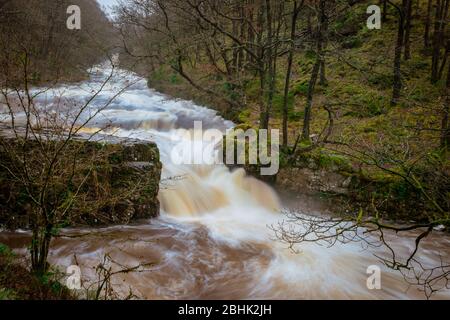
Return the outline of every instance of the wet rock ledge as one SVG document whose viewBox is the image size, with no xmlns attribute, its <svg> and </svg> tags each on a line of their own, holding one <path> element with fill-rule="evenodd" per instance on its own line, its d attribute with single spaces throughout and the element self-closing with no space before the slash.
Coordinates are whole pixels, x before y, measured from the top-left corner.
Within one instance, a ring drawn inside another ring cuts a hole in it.
<svg viewBox="0 0 450 320">
<path fill-rule="evenodd" d="M 62 227 L 86 225 L 91 226 L 101 226 L 115 224 L 126 224 L 138 219 L 145 219 L 159 216 L 159 203 L 158 196 L 162 165 L 160 161 L 159 151 L 155 143 L 138 140 L 100 137 L 101 141 L 85 141 L 83 135 L 74 140 L 70 142 L 69 150 L 77 149 L 76 161 L 81 164 L 71 181 L 79 182 L 86 179 L 79 190 L 72 190 L 68 192 L 67 186 L 56 187 L 51 191 L 56 195 L 77 192 L 76 199 Z M 4 145 L 0 144 L 0 198 L 0 228 L 7 229 L 28 229 L 30 222 L 30 216 L 33 209 L 22 184 L 18 182 L 5 168 L 11 160 Z M 37 142 L 28 143 L 29 153 L 33 155 L 33 149 L 39 147 Z M 10 139 L 9 144 L 14 143 L 13 138 L 2 135 L 0 129 L 0 139 Z"/>
</svg>

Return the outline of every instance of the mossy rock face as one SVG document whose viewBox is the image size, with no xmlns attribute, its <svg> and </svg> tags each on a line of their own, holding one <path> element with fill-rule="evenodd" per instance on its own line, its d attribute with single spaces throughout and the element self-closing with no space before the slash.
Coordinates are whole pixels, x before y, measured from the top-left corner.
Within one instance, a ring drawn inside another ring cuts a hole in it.
<svg viewBox="0 0 450 320">
<path fill-rule="evenodd" d="M 282 166 L 278 174 L 276 184 L 280 189 L 287 190 L 295 193 L 311 195 L 326 194 L 333 195 L 337 199 L 343 200 L 346 209 L 358 212 L 361 208 L 370 215 L 379 215 L 385 218 L 401 221 L 411 221 L 424 222 L 429 221 L 431 213 L 435 210 L 431 204 L 425 200 L 418 190 L 401 178 L 388 172 L 358 167 L 354 168 L 347 158 L 324 149 L 317 149 L 310 152 L 306 152 L 282 162 Z M 437 176 L 436 174 L 425 174 L 430 167 L 423 167 L 424 172 L 420 176 L 425 177 L 422 183 L 428 186 L 434 186 L 439 189 L 436 196 L 439 204 L 447 209 L 450 202 L 446 190 L 450 190 L 448 175 Z"/>
<path fill-rule="evenodd" d="M 307 168 L 313 170 L 319 170 L 324 169 L 331 172 L 342 173 L 345 175 L 353 172 L 352 166 L 349 160 L 344 156 L 321 149 L 316 149 L 311 152 L 301 153 L 296 157 L 289 162 L 285 163 L 285 167 Z"/>
<path fill-rule="evenodd" d="M 346 157 L 321 148 L 310 151 L 297 154 L 295 158 L 282 154 L 283 159 L 280 171 L 277 177 L 277 186 L 284 189 L 298 193 L 310 195 L 322 194 L 347 195 L 349 191 L 354 183 L 354 171 L 350 162 Z M 303 147 L 309 147 L 308 143 Z"/>
<path fill-rule="evenodd" d="M 157 163 L 159 160 L 159 153 L 158 149 L 154 143 L 136 143 L 131 145 L 125 146 L 122 151 L 124 156 L 124 161 L 150 162 L 151 163 L 156 161 Z"/>
<path fill-rule="evenodd" d="M 158 197 L 162 166 L 160 162 L 159 151 L 155 143 L 137 141 L 109 144 L 102 144 L 97 142 L 73 141 L 69 148 L 75 147 L 80 149 L 77 153 L 76 161 L 80 163 L 87 162 L 90 166 L 80 166 L 73 177 L 67 185 L 55 186 L 52 191 L 59 197 L 69 200 L 73 200 L 73 204 L 59 227 L 63 227 L 79 225 L 96 225 L 125 224 L 137 219 L 145 219 L 158 216 L 160 205 Z M 6 170 L 0 167 L 0 227 L 10 229 L 29 228 L 29 218 L 33 209 L 31 200 L 25 190 L 24 186 L 12 178 Z M 7 157 L 4 151 L 0 150 L 1 161 L 6 163 Z M 30 143 L 31 153 L 34 144 Z M 101 156 L 93 156 L 98 154 L 101 149 Z M 79 182 L 85 179 L 84 183 Z"/>
<path fill-rule="evenodd" d="M 332 172 L 326 169 L 313 169 L 306 167 L 302 168 L 298 167 L 293 167 L 285 168 L 287 167 L 281 169 L 277 177 L 277 186 L 283 189 L 302 194 L 311 195 L 323 194 L 344 195 L 348 194 L 349 190 L 349 186 L 352 182 L 352 176 L 345 176 L 336 172 Z"/>
</svg>

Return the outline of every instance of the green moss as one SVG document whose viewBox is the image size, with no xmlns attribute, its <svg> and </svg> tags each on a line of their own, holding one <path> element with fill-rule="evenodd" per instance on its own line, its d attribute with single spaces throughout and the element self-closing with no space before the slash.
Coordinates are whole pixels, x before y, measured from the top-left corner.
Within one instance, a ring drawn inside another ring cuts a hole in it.
<svg viewBox="0 0 450 320">
<path fill-rule="evenodd" d="M 288 120 L 291 121 L 298 121 L 304 118 L 304 111 L 290 111 L 288 114 Z"/>
<path fill-rule="evenodd" d="M 387 184 L 395 183 L 399 181 L 399 178 L 383 171 L 377 171 L 371 172 L 364 170 L 360 171 L 360 176 L 365 180 L 373 182 L 384 185 L 389 185 Z"/>
<path fill-rule="evenodd" d="M 13 251 L 6 245 L 2 243 L 0 243 L 0 256 L 7 257 L 13 257 L 14 255 Z"/>
<path fill-rule="evenodd" d="M 309 152 L 303 152 L 297 155 L 296 159 L 288 158 L 286 157 L 287 162 L 283 165 L 286 166 L 307 167 L 311 169 L 327 169 L 331 171 L 352 173 L 353 172 L 351 163 L 346 156 L 321 148 L 319 148 Z M 301 142 L 298 147 L 300 149 L 309 147 L 312 144 L 309 142 Z"/>
<path fill-rule="evenodd" d="M 349 95 L 349 104 L 345 115 L 360 118 L 377 116 L 383 114 L 389 107 L 389 99 L 379 94 L 378 92 L 369 90 L 354 86 L 351 86 L 348 88 L 342 90 Z"/>
<path fill-rule="evenodd" d="M 274 95 L 273 103 L 274 109 L 281 118 L 282 112 L 283 114 L 284 100 L 284 95 L 279 94 L 275 94 L 277 95 Z M 288 116 L 292 115 L 294 112 L 295 93 L 291 91 L 288 95 L 287 102 Z"/>
<path fill-rule="evenodd" d="M 346 49 L 350 49 L 359 48 L 362 46 L 363 42 L 358 36 L 353 36 L 345 39 L 342 43 L 342 47 Z"/>
<path fill-rule="evenodd" d="M 409 70 L 418 71 L 428 71 L 430 65 L 429 61 L 428 61 L 421 56 L 414 56 L 408 61 L 408 65 L 407 66 L 411 69 Z"/>
<path fill-rule="evenodd" d="M 167 79 L 167 73 L 166 68 L 165 68 L 162 66 L 160 67 L 152 73 L 151 74 L 149 78 L 150 81 L 162 81 Z"/>
<path fill-rule="evenodd" d="M 247 80 L 244 87 L 245 89 L 245 93 L 248 97 L 256 100 L 259 96 L 260 92 L 260 84 L 258 79 L 257 78 L 253 78 L 255 79 Z"/>
<path fill-rule="evenodd" d="M 314 59 L 315 61 L 317 54 L 316 56 L 316 51 L 312 50 L 307 50 L 304 55 L 304 56 L 307 60 L 306 59 L 306 64 L 310 64 Z"/>
<path fill-rule="evenodd" d="M 290 162 L 291 160 L 289 150 L 284 150 L 286 149 L 282 148 L 280 150 L 279 164 L 281 169 L 282 168 L 288 167 L 290 166 Z"/>
<path fill-rule="evenodd" d="M 181 80 L 179 76 L 177 75 L 179 74 L 171 74 L 169 80 L 170 83 L 173 84 L 180 84 L 181 82 Z"/>
<path fill-rule="evenodd" d="M 312 144 L 313 143 L 309 140 L 301 140 L 298 145 L 298 146 L 300 149 L 304 149 L 309 148 Z"/>
<path fill-rule="evenodd" d="M 14 300 L 18 299 L 18 295 L 17 294 L 14 290 L 0 287 L 0 301 L 3 300 Z"/>
<path fill-rule="evenodd" d="M 248 110 L 243 110 L 240 112 L 239 113 L 237 117 L 239 123 L 249 123 L 250 121 L 251 111 L 247 109 Z"/>
<path fill-rule="evenodd" d="M 388 89 L 392 87 L 393 83 L 393 78 L 392 74 L 374 73 L 373 73 L 369 75 L 368 79 L 369 83 L 378 87 L 381 89 Z"/>
<path fill-rule="evenodd" d="M 397 181 L 391 184 L 390 185 L 390 189 L 396 198 L 403 200 L 407 200 L 410 196 L 412 192 L 415 192 L 415 190 L 412 190 L 411 186 L 408 184 L 403 180 L 399 181 Z"/>
<path fill-rule="evenodd" d="M 301 80 L 294 85 L 294 89 L 292 91 L 293 95 L 306 95 L 308 91 L 309 87 L 309 81 L 307 80 Z"/>
<path fill-rule="evenodd" d="M 353 35 L 358 33 L 360 29 L 361 21 L 363 21 L 366 14 L 365 12 L 367 7 L 357 5 L 353 7 L 352 6 L 352 10 L 348 10 L 346 13 L 335 20 L 331 27 L 338 33 L 348 35 Z"/>
<path fill-rule="evenodd" d="M 109 163 L 114 164 L 118 164 L 123 162 L 124 160 L 123 153 L 121 152 L 114 152 L 109 155 Z"/>
<path fill-rule="evenodd" d="M 417 102 L 422 102 L 422 103 L 431 101 L 430 100 L 430 98 L 429 91 L 423 88 L 416 88 L 411 94 L 409 97 L 411 99 Z"/>
<path fill-rule="evenodd" d="M 321 167 L 330 167 L 334 165 L 341 165 L 345 163 L 345 159 L 341 156 L 325 153 L 321 152 L 318 159 L 318 162 Z"/>
</svg>

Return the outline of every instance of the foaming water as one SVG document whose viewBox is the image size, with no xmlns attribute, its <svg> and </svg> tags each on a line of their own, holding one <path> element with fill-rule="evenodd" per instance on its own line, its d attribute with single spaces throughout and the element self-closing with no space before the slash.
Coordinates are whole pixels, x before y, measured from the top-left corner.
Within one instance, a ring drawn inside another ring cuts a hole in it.
<svg viewBox="0 0 450 320">
<path fill-rule="evenodd" d="M 98 108 L 123 87 L 128 88 L 90 123 L 92 130 L 110 124 L 109 133 L 119 136 L 155 141 L 159 147 L 163 164 L 163 180 L 159 196 L 161 204 L 161 217 L 129 226 L 118 226 L 96 229 L 89 228 L 62 230 L 63 234 L 76 237 L 55 238 L 51 245 L 50 262 L 64 268 L 76 262 L 80 264 L 85 278 L 93 278 L 95 267 L 107 253 L 118 263 L 129 266 L 151 262 L 152 266 L 145 271 L 116 276 L 113 282 L 117 291 L 127 296 L 130 288 L 139 297 L 150 299 L 246 299 L 250 298 L 273 299 L 285 298 L 290 299 L 335 299 L 424 298 L 423 293 L 414 288 L 409 288 L 401 276 L 383 267 L 374 255 L 383 253 L 381 249 L 365 250 L 357 242 L 328 248 L 309 243 L 301 244 L 295 253 L 276 240 L 269 226 L 275 225 L 284 218 L 280 212 L 283 206 L 271 187 L 245 174 L 242 169 L 231 172 L 224 165 L 182 165 L 173 163 L 171 156 L 179 144 L 180 139 L 187 139 L 177 129 L 192 129 L 194 121 L 202 121 L 204 129 L 215 128 L 224 131 L 234 125 L 218 116 L 216 112 L 186 101 L 171 99 L 148 88 L 146 81 L 133 74 L 119 70 L 102 92 L 93 102 L 89 112 Z M 68 104 L 85 102 L 94 90 L 99 87 L 110 70 L 102 67 L 92 79 L 77 86 L 67 86 L 50 91 L 39 98 L 41 103 L 54 101 L 55 97 L 63 95 L 69 99 Z M 439 252 L 444 260 L 449 258 L 449 237 L 432 235 L 418 254 L 430 263 L 435 262 Z M 1 232 L 0 240 L 25 253 L 29 238 L 27 233 Z M 367 290 L 367 267 L 374 264 L 382 269 L 382 290 Z M 410 242 L 398 238 L 395 245 L 400 252 L 409 252 L 412 248 Z M 443 292 L 436 298 L 445 298 L 449 292 Z"/>
</svg>

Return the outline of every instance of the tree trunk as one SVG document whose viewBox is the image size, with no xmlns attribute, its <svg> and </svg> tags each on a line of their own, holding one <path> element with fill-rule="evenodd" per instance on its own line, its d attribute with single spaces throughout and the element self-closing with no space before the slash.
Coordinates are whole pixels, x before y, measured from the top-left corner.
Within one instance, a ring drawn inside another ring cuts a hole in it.
<svg viewBox="0 0 450 320">
<path fill-rule="evenodd" d="M 450 64 L 449 62 L 448 68 L 446 84 L 446 89 L 444 102 L 443 111 L 441 130 L 441 147 L 444 151 L 448 151 L 450 148 L 450 112 Z"/>
<path fill-rule="evenodd" d="M 237 74 L 236 73 L 238 69 L 238 60 L 239 50 L 235 45 L 232 51 L 232 58 L 233 74 Z M 232 24 L 232 30 L 233 34 L 239 37 L 239 26 L 237 21 L 233 21 Z"/>
<path fill-rule="evenodd" d="M 437 82 L 438 78 L 438 70 L 439 62 L 440 48 L 439 37 L 440 39 L 439 30 L 440 23 L 439 23 L 441 12 L 441 0 L 436 0 L 436 8 L 434 25 L 433 44 L 432 62 L 431 71 L 431 82 L 433 83 Z"/>
<path fill-rule="evenodd" d="M 310 124 L 311 118 L 313 97 L 320 69 L 322 62 L 322 52 L 323 38 L 322 29 L 325 22 L 325 0 L 320 0 L 319 5 L 319 14 L 320 14 L 318 27 L 317 40 L 317 44 L 316 61 L 314 65 L 309 83 L 307 96 L 307 100 L 304 113 L 304 117 L 302 133 L 302 141 L 310 142 Z"/>
<path fill-rule="evenodd" d="M 300 13 L 299 6 L 297 0 L 294 1 L 294 6 L 291 24 L 290 45 L 288 57 L 286 74 L 284 90 L 283 107 L 283 122 L 282 126 L 283 136 L 283 146 L 287 148 L 288 142 L 288 107 L 289 93 L 290 81 L 292 72 L 292 68 L 293 58 L 295 47 L 295 37 L 298 14 Z"/>
<path fill-rule="evenodd" d="M 327 43 L 327 39 L 325 36 L 328 30 L 328 18 L 326 15 L 325 10 L 323 13 L 323 18 L 321 31 L 322 45 L 321 49 L 322 55 L 321 53 L 320 69 L 320 73 L 319 84 L 322 86 L 327 86 L 326 73 L 325 67 L 326 69 L 326 64 L 324 50 L 326 50 Z"/>
<path fill-rule="evenodd" d="M 48 256 L 50 243 L 51 239 L 51 227 L 42 228 L 37 226 L 33 228 L 32 240 L 30 248 L 30 252 L 33 272 L 39 275 L 45 274 L 48 270 L 48 264 L 47 260 Z"/>
<path fill-rule="evenodd" d="M 262 125 L 264 129 L 268 129 L 270 119 L 270 115 L 272 108 L 274 92 L 275 78 L 275 67 L 276 55 L 273 49 L 273 21 L 271 0 L 266 0 L 266 11 L 267 33 L 267 47 L 265 60 L 268 67 L 268 72 L 267 76 L 268 84 L 268 93 L 266 107 L 264 113 L 264 117 Z"/>
<path fill-rule="evenodd" d="M 319 84 L 322 86 L 326 86 L 327 84 L 326 76 L 325 63 L 325 59 L 324 56 L 321 60 L 320 67 L 320 71 Z"/>
<path fill-rule="evenodd" d="M 303 126 L 302 135 L 302 141 L 310 142 L 310 123 L 312 107 L 313 97 L 314 91 L 318 76 L 320 67 L 320 58 L 317 58 L 311 76 L 308 89 L 306 106 L 305 106 Z"/>
<path fill-rule="evenodd" d="M 401 68 L 401 60 L 402 52 L 404 44 L 403 45 L 404 35 L 404 25 L 405 15 L 406 1 L 408 0 L 403 0 L 402 7 L 396 7 L 399 17 L 398 25 L 397 40 L 395 49 L 394 64 L 393 73 L 394 77 L 393 82 L 393 92 L 391 102 L 391 106 L 397 105 L 400 95 L 402 89 Z"/>
<path fill-rule="evenodd" d="M 404 47 L 405 45 L 404 59 L 407 60 L 411 59 L 410 42 L 411 25 L 412 19 L 412 6 L 413 0 L 407 0 L 406 10 L 405 31 L 405 36 Z"/>
<path fill-rule="evenodd" d="M 441 79 L 443 75 L 444 70 L 447 62 L 450 51 L 450 39 L 447 40 L 447 41 L 445 54 L 440 67 L 438 75 L 439 79 Z"/>
<path fill-rule="evenodd" d="M 424 43 L 424 47 L 427 48 L 428 48 L 430 44 L 429 41 L 429 37 L 431 22 L 432 3 L 432 0 L 428 0 L 427 11 L 426 19 L 425 24 Z"/>
<path fill-rule="evenodd" d="M 257 37 L 258 59 L 257 63 L 258 65 L 258 70 L 260 86 L 259 93 L 260 117 L 260 129 L 267 129 L 268 127 L 266 112 L 265 100 L 266 90 L 266 74 L 264 56 L 265 58 L 265 51 L 263 45 L 263 40 L 264 18 L 264 14 L 265 8 L 263 0 L 260 5 L 258 10 L 257 25 Z"/>
<path fill-rule="evenodd" d="M 247 35 L 250 51 L 255 52 L 255 35 L 254 31 L 252 27 L 254 22 L 254 9 L 253 4 L 254 6 L 254 1 L 252 0 L 253 1 L 248 1 L 248 5 L 249 5 L 247 17 L 248 21 L 248 26 Z M 252 64 L 255 62 L 252 56 L 252 55 L 247 52 L 246 53 L 246 61 L 248 64 Z"/>
<path fill-rule="evenodd" d="M 441 48 L 443 47 L 446 22 L 450 0 L 436 0 L 436 10 L 434 27 L 433 44 L 432 64 L 431 75 L 431 82 L 436 83 L 439 79 L 439 69 L 441 54 Z"/>
<path fill-rule="evenodd" d="M 242 43 L 246 43 L 245 34 L 245 22 L 244 9 L 243 5 L 240 5 L 239 10 L 239 16 L 241 20 L 239 24 L 239 38 L 241 42 Z M 238 72 L 240 72 L 244 63 L 244 51 L 242 47 L 240 47 L 238 51 L 238 62 L 237 66 Z"/>
<path fill-rule="evenodd" d="M 308 35 L 312 35 L 312 25 L 311 14 L 310 10 L 308 10 L 307 17 L 307 31 Z"/>
</svg>

